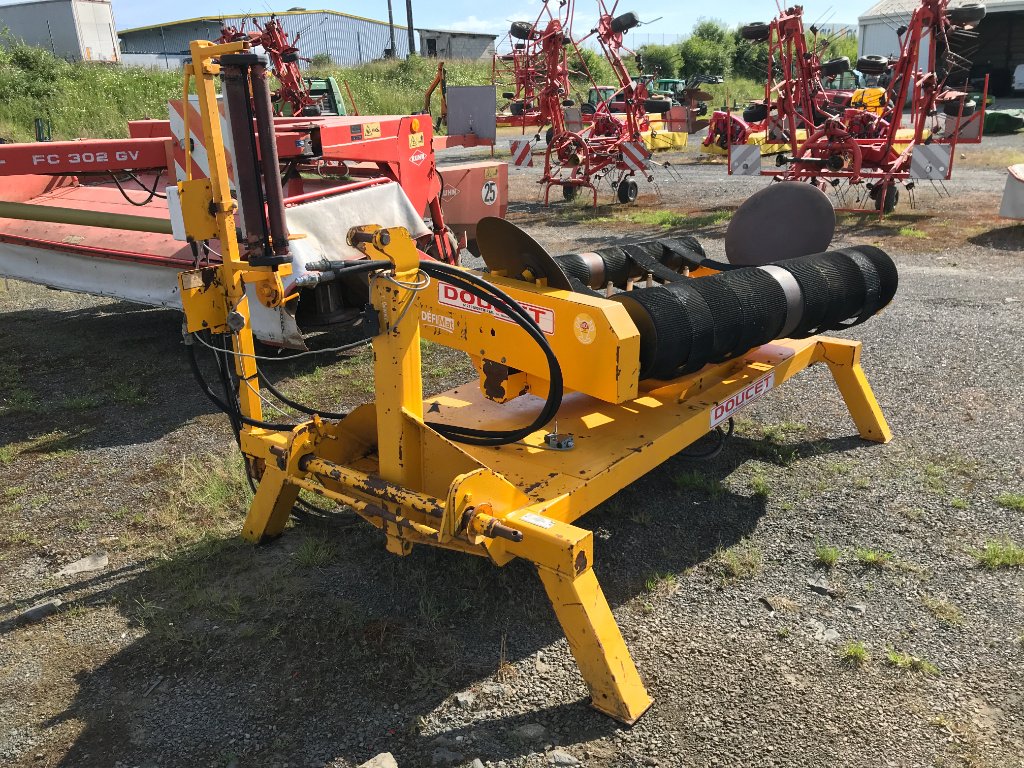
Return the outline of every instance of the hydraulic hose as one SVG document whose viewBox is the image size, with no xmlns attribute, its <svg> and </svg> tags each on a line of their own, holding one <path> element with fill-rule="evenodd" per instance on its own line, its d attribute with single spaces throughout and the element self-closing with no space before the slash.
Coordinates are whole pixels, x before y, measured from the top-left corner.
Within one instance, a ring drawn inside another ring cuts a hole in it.
<svg viewBox="0 0 1024 768">
<path fill-rule="evenodd" d="M 562 401 L 563 391 L 563 378 L 560 365 L 551 347 L 537 323 L 515 300 L 495 286 L 470 273 L 444 263 L 432 261 L 421 261 L 420 268 L 429 276 L 456 286 L 487 302 L 522 328 L 542 350 L 548 365 L 548 393 L 543 408 L 529 425 L 515 430 L 484 430 L 435 422 L 425 422 L 433 429 L 443 436 L 453 441 L 471 445 L 496 446 L 518 442 L 544 426 L 554 418 Z"/>
</svg>

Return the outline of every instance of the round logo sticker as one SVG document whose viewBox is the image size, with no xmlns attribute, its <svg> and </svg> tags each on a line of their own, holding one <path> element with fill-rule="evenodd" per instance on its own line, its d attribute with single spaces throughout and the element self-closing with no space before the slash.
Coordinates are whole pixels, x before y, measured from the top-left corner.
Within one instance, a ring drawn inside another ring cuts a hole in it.
<svg viewBox="0 0 1024 768">
<path fill-rule="evenodd" d="M 497 184 L 493 181 L 486 181 L 483 186 L 481 192 L 482 201 L 489 206 L 495 204 L 497 197 Z"/>
<path fill-rule="evenodd" d="M 574 320 L 574 331 L 577 338 L 582 344 L 589 345 L 595 340 L 597 333 L 594 319 L 588 313 L 579 313 Z"/>
</svg>

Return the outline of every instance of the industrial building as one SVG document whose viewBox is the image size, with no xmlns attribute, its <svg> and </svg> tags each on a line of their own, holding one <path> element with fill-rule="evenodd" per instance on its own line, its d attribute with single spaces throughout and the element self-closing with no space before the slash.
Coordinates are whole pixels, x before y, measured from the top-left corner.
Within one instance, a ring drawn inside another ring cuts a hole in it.
<svg viewBox="0 0 1024 768">
<path fill-rule="evenodd" d="M 343 65 L 354 65 L 385 58 L 394 46 L 394 56 L 404 59 L 408 54 L 408 32 L 406 27 L 395 25 L 393 41 L 388 23 L 330 10 L 295 10 L 271 14 L 207 16 L 123 30 L 118 33 L 126 63 L 147 63 L 148 58 L 155 64 L 160 60 L 176 61 L 187 53 L 190 42 L 198 39 L 215 40 L 221 35 L 221 27 L 227 25 L 243 29 L 253 29 L 253 18 L 262 23 L 276 17 L 289 37 L 299 36 L 298 45 L 304 57 L 329 56 L 332 63 Z"/>
<path fill-rule="evenodd" d="M 447 59 L 455 59 L 479 61 L 491 61 L 495 52 L 496 35 L 458 31 L 417 29 L 420 42 L 419 51 L 423 56 Z"/>
<path fill-rule="evenodd" d="M 1005 95 L 1010 91 L 1012 74 L 1016 66 L 1024 64 L 1024 0 L 986 0 L 987 15 L 977 26 L 979 37 L 975 48 L 969 55 L 974 64 L 973 76 L 990 75 L 990 92 L 996 95 Z M 892 55 L 899 51 L 897 29 L 908 22 L 913 10 L 918 4 L 917 0 L 881 0 L 859 17 L 859 55 Z"/>
<path fill-rule="evenodd" d="M 12 36 L 28 44 L 46 49 L 61 58 L 71 61 L 115 62 L 119 60 L 116 30 L 110 0 L 38 0 L 34 2 L 0 5 L 0 29 L 6 28 Z"/>
</svg>

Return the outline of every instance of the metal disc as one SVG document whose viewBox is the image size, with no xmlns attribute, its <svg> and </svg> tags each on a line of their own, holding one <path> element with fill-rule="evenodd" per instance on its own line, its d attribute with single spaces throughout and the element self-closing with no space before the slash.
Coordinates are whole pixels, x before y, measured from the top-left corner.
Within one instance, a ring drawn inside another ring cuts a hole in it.
<svg viewBox="0 0 1024 768">
<path fill-rule="evenodd" d="M 540 244 L 520 228 L 504 219 L 493 217 L 485 217 L 478 222 L 476 237 L 482 258 L 491 271 L 503 273 L 510 278 L 524 280 L 531 283 L 540 278 L 546 278 L 549 287 L 565 290 L 573 290 L 567 275 Z"/>
<path fill-rule="evenodd" d="M 729 262 L 736 265 L 756 266 L 784 259 L 793 258 L 826 251 L 835 233 L 836 221 L 835 211 L 827 195 L 813 184 L 796 182 L 774 183 L 750 196 L 737 210 L 729 223 L 725 237 L 725 250 Z"/>
</svg>

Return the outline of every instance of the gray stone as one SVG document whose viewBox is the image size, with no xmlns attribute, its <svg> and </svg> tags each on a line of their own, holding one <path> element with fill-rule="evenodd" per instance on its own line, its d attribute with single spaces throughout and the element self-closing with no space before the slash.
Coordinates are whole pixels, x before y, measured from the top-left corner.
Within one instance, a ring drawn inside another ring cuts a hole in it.
<svg viewBox="0 0 1024 768">
<path fill-rule="evenodd" d="M 479 758 L 475 758 L 470 765 L 470 768 L 484 768 L 484 764 Z"/>
<path fill-rule="evenodd" d="M 830 597 L 834 597 L 838 594 L 832 587 L 825 576 L 820 576 L 816 578 L 807 580 L 807 584 L 810 589 L 818 594 Z"/>
<path fill-rule="evenodd" d="M 463 761 L 464 757 L 462 753 L 451 750 L 445 747 L 438 747 L 433 751 L 431 760 L 433 765 L 454 765 Z"/>
<path fill-rule="evenodd" d="M 476 695 L 468 691 L 455 693 L 455 700 L 459 707 L 463 709 L 468 709 L 472 708 L 476 700 Z"/>
<path fill-rule="evenodd" d="M 377 755 L 359 766 L 357 768 L 398 768 L 397 762 L 391 752 L 385 752 Z"/>
<path fill-rule="evenodd" d="M 17 619 L 18 623 L 32 623 L 40 621 L 57 612 L 60 607 L 63 603 L 60 599 L 54 598 L 31 607 L 20 614 Z"/>
<path fill-rule="evenodd" d="M 518 739 L 525 742 L 539 742 L 544 740 L 547 736 L 547 731 L 545 727 L 537 723 L 529 723 L 516 728 L 513 735 Z"/>
<path fill-rule="evenodd" d="M 840 634 L 837 630 L 829 628 L 830 629 L 826 629 L 823 635 L 823 642 L 830 643 L 838 642 L 840 639 Z"/>
<path fill-rule="evenodd" d="M 862 604 L 853 604 L 847 606 L 847 610 L 855 615 L 859 616 L 863 616 L 866 612 L 866 605 Z"/>
<path fill-rule="evenodd" d="M 58 576 L 68 576 L 88 572 L 100 570 L 106 567 L 109 561 L 106 551 L 101 551 L 82 558 L 67 565 L 58 572 Z"/>
<path fill-rule="evenodd" d="M 580 765 L 580 761 L 576 757 L 561 749 L 555 749 L 548 753 L 548 760 L 552 765 L 559 766 L 575 766 Z"/>
</svg>

